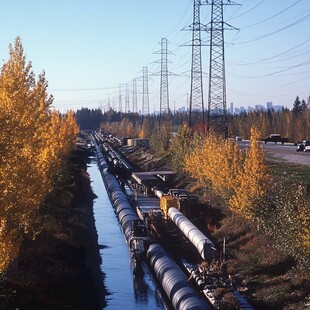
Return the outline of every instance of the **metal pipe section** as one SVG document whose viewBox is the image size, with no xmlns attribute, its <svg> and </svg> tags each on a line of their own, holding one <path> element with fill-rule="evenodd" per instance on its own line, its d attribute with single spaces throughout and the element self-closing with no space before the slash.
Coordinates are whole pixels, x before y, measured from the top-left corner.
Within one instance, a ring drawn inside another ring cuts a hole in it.
<svg viewBox="0 0 310 310">
<path fill-rule="evenodd" d="M 191 242 L 195 246 L 199 253 L 202 258 L 206 261 L 210 261 L 215 254 L 216 254 L 216 250 L 213 243 L 191 222 L 177 209 L 172 207 L 168 211 L 168 215 L 170 219 L 174 222 L 183 233 Z"/>
<path fill-rule="evenodd" d="M 98 159 L 98 164 L 102 172 L 107 171 L 109 167 L 108 164 L 105 159 L 100 149 L 95 137 L 92 134 L 92 140 L 95 147 L 96 154 Z"/>
<path fill-rule="evenodd" d="M 182 271 L 173 260 L 165 251 L 159 244 L 151 244 L 147 252 L 147 257 L 151 266 L 152 267 L 157 278 L 158 279 L 172 304 L 175 310 L 207 310 L 212 309 L 211 307 L 194 288 L 190 283 L 185 275 Z"/>
<path fill-rule="evenodd" d="M 154 195 L 158 197 L 159 198 L 160 198 L 164 195 L 163 192 L 157 189 L 154 189 Z"/>
<path fill-rule="evenodd" d="M 138 216 L 129 203 L 126 194 L 122 190 L 117 180 L 113 175 L 106 171 L 102 173 L 104 181 L 107 188 L 107 191 L 110 197 L 111 202 L 115 210 L 117 216 L 124 232 L 126 239 L 129 245 L 132 234 L 132 222 L 136 220 L 140 220 Z"/>
<path fill-rule="evenodd" d="M 145 251 L 144 242 L 148 239 L 147 234 L 146 226 L 140 219 L 129 203 L 127 196 L 123 191 L 120 185 L 115 176 L 108 172 L 108 165 L 104 158 L 96 140 L 95 136 L 92 136 L 95 147 L 99 165 L 102 173 L 102 177 L 112 204 L 121 226 L 127 242 L 129 246 L 132 251 L 132 254 L 138 258 Z"/>
</svg>

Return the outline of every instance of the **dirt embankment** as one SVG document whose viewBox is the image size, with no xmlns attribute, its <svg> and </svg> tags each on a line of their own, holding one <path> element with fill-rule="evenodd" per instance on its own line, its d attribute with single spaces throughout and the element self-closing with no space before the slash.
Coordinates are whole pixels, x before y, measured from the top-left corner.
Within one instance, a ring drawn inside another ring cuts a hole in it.
<svg viewBox="0 0 310 310">
<path fill-rule="evenodd" d="M 0 309 L 95 309 L 100 309 L 104 306 L 106 293 L 103 284 L 104 276 L 100 269 L 101 260 L 98 245 L 98 240 L 93 213 L 93 201 L 94 195 L 91 189 L 89 177 L 86 171 L 87 149 L 79 148 L 71 155 L 70 183 L 65 186 L 51 197 L 36 216 L 36 222 L 38 233 L 34 240 L 29 239 L 24 241 L 21 248 L 18 262 L 8 278 L 0 283 Z"/>
</svg>

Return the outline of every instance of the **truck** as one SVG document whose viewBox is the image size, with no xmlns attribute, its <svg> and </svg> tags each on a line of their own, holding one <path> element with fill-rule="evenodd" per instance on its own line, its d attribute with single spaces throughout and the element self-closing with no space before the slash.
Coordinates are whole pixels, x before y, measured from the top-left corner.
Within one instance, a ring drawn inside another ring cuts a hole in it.
<svg viewBox="0 0 310 310">
<path fill-rule="evenodd" d="M 288 142 L 288 138 L 281 137 L 281 135 L 279 134 L 270 134 L 269 136 L 263 139 L 266 145 L 267 142 L 271 142 L 278 143 L 278 142 L 282 143 L 282 145 L 287 142 Z"/>
</svg>

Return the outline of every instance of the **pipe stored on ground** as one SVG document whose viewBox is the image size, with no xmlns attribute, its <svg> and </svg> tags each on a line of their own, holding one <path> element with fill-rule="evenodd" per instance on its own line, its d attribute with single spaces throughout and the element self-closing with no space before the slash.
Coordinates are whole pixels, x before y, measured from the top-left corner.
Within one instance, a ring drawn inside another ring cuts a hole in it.
<svg viewBox="0 0 310 310">
<path fill-rule="evenodd" d="M 205 236 L 198 228 L 181 213 L 177 208 L 171 207 L 168 211 L 168 216 L 178 227 L 183 233 L 197 249 L 201 257 L 206 261 L 211 261 L 216 254 L 216 250 L 212 241 Z"/>
<path fill-rule="evenodd" d="M 151 244 L 147 252 L 147 257 L 150 264 L 153 269 L 156 276 L 158 280 L 161 284 L 164 290 L 175 310 L 207 310 L 212 309 L 211 307 L 194 288 L 190 283 L 185 275 L 179 267 L 167 253 L 159 244 Z"/>
</svg>

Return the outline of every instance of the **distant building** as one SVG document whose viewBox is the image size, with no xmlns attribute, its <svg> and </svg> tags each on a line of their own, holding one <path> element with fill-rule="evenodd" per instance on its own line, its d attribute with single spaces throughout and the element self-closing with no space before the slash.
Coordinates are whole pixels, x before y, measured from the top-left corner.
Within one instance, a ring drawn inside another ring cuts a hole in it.
<svg viewBox="0 0 310 310">
<path fill-rule="evenodd" d="M 267 110 L 272 110 L 273 108 L 273 103 L 271 102 L 267 102 L 266 107 L 267 105 Z"/>
<path fill-rule="evenodd" d="M 284 106 L 282 105 L 275 105 L 277 106 L 273 106 L 274 111 L 277 112 L 282 111 L 280 110 L 284 109 Z"/>
<path fill-rule="evenodd" d="M 254 108 L 252 106 L 248 106 L 247 109 L 248 114 L 249 112 L 253 112 L 254 110 Z"/>
<path fill-rule="evenodd" d="M 178 111 L 179 112 L 186 112 L 187 110 L 187 108 L 183 106 L 179 108 Z"/>
<path fill-rule="evenodd" d="M 230 112 L 228 113 L 233 115 L 234 113 L 234 104 L 232 101 L 230 104 L 230 108 L 228 112 Z"/>
<path fill-rule="evenodd" d="M 239 107 L 241 108 L 235 108 L 234 110 L 234 114 L 238 114 L 246 112 L 246 109 L 243 107 Z"/>
<path fill-rule="evenodd" d="M 266 108 L 262 105 L 255 105 L 255 110 L 258 111 L 264 111 L 265 109 Z"/>
</svg>

